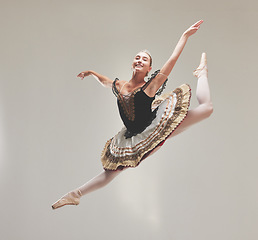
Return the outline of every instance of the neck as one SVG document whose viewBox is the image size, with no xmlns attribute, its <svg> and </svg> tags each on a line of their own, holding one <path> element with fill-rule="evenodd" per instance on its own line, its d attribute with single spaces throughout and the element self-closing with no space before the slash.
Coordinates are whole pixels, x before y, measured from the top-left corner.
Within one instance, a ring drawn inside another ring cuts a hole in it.
<svg viewBox="0 0 258 240">
<path fill-rule="evenodd" d="M 134 71 L 132 75 L 132 77 L 130 81 L 129 82 L 133 85 L 140 85 L 146 82 L 144 80 L 145 75 L 143 73 L 137 72 Z"/>
</svg>

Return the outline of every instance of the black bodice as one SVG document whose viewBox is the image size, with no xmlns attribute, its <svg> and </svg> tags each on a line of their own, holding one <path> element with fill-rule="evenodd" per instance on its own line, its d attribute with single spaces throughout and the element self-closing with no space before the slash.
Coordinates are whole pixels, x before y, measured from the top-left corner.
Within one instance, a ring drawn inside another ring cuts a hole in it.
<svg viewBox="0 0 258 240">
<path fill-rule="evenodd" d="M 116 78 L 116 79 L 113 83 L 112 89 L 114 93 L 117 97 L 117 102 L 121 118 L 127 130 L 125 134 L 125 138 L 129 138 L 138 134 L 144 131 L 151 123 L 156 116 L 157 107 L 153 112 L 151 107 L 153 101 L 156 97 L 149 97 L 144 91 L 151 81 L 158 73 L 160 71 L 156 71 L 145 85 L 137 89 L 131 93 L 127 95 L 121 94 L 116 87 L 116 81 L 120 80 Z"/>
<path fill-rule="evenodd" d="M 156 115 L 156 111 L 154 112 L 151 111 L 151 104 L 155 97 L 151 97 L 147 96 L 145 92 L 141 89 L 135 93 L 129 95 L 133 95 L 133 102 L 131 106 L 128 103 L 123 103 L 118 97 L 117 101 L 120 115 L 123 122 L 127 129 L 126 137 L 130 137 L 142 132 L 147 126 L 149 126 Z M 129 118 L 127 112 L 125 111 L 129 111 L 128 107 L 131 108 L 131 115 Z M 127 96 L 122 96 L 122 98 L 129 97 Z M 124 104 L 126 104 L 127 109 L 126 110 Z M 123 101 L 127 101 L 129 100 L 125 100 Z"/>
</svg>

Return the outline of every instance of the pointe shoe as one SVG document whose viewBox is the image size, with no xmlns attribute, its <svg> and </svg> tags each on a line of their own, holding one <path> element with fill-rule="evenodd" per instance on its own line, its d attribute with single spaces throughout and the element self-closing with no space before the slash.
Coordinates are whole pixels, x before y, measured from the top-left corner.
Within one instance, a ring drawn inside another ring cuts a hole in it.
<svg viewBox="0 0 258 240">
<path fill-rule="evenodd" d="M 78 205 L 80 202 L 80 198 L 82 195 L 81 191 L 79 190 L 75 190 L 77 191 L 73 191 L 68 193 L 52 205 L 52 209 L 56 209 L 62 207 L 66 205 Z"/>
<path fill-rule="evenodd" d="M 207 62 L 207 58 L 206 53 L 202 53 L 200 64 L 197 69 L 193 72 L 193 75 L 198 78 L 202 75 L 200 74 L 204 74 L 207 75 L 208 73 Z"/>
</svg>

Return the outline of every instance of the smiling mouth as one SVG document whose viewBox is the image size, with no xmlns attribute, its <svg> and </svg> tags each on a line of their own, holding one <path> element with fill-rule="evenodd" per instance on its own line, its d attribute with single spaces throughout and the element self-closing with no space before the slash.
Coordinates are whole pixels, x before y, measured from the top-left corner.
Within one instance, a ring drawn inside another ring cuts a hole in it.
<svg viewBox="0 0 258 240">
<path fill-rule="evenodd" d="M 143 67 L 143 64 L 136 64 L 135 67 Z"/>
</svg>

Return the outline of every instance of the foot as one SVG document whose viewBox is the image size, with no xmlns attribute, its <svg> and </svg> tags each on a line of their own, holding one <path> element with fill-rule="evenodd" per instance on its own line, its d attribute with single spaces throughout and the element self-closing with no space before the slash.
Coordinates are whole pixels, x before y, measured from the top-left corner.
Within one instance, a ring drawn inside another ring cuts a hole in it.
<svg viewBox="0 0 258 240">
<path fill-rule="evenodd" d="M 52 208 L 55 209 L 59 208 L 66 205 L 78 205 L 80 202 L 80 198 L 82 195 L 81 191 L 80 190 L 77 190 L 70 192 L 65 195 L 52 205 Z"/>
<path fill-rule="evenodd" d="M 202 77 L 200 76 L 206 76 L 207 78 L 208 73 L 207 62 L 207 58 L 206 53 L 202 53 L 200 64 L 198 68 L 193 72 L 193 75 L 198 78 Z"/>
</svg>

